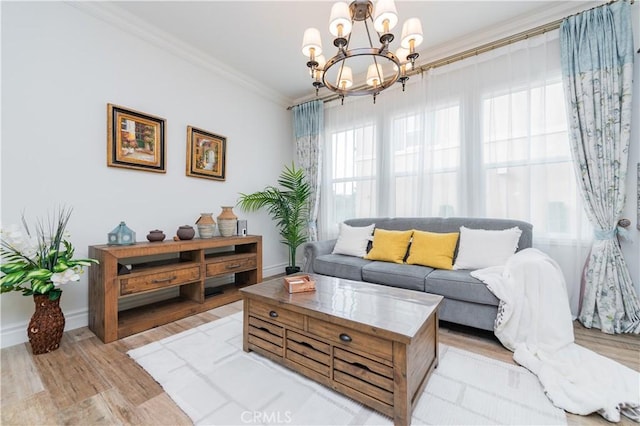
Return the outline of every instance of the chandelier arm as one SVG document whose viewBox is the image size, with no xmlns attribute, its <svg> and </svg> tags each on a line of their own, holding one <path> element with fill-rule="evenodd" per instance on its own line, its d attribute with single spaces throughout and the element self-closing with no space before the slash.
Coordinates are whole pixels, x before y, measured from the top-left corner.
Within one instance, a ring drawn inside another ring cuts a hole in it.
<svg viewBox="0 0 640 426">
<path fill-rule="evenodd" d="M 380 68 L 378 67 L 378 63 L 376 55 L 373 55 L 373 62 L 375 66 L 376 72 L 377 77 L 378 75 L 378 80 L 382 85 L 383 81 L 382 77 L 380 74 Z M 369 29 L 366 20 L 362 22 L 364 22 L 367 33 L 367 35 L 369 40 L 370 46 L 372 49 L 374 48 Z M 372 16 L 368 16 L 371 22 L 375 30 L 375 25 Z M 384 44 L 380 49 L 380 53 L 384 53 Z M 374 98 L 374 104 L 375 102 L 375 96 Z M 376 34 L 378 34 L 376 30 Z"/>
<path fill-rule="evenodd" d="M 366 20 L 364 20 L 363 23 L 365 27 L 367 35 L 368 41 L 369 39 L 369 44 L 371 48 L 374 48 L 373 43 L 371 37 L 370 31 Z M 373 23 L 373 21 L 372 17 L 369 17 L 372 23 Z"/>
<path fill-rule="evenodd" d="M 347 37 L 347 42 L 344 48 L 343 47 L 343 52 L 348 51 L 352 34 L 353 34 L 353 30 L 352 33 L 351 31 Z M 352 27 L 354 21 L 352 19 Z"/>
</svg>

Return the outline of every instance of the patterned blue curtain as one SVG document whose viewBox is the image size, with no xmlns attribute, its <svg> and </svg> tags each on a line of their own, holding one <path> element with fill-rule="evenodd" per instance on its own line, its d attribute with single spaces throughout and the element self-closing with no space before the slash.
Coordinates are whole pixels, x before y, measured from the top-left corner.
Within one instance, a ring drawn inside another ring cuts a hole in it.
<svg viewBox="0 0 640 426">
<path fill-rule="evenodd" d="M 564 19 L 560 29 L 564 89 L 567 102 L 571 147 L 577 177 L 589 219 L 594 229 L 594 239 L 585 270 L 584 291 L 579 319 L 586 327 L 596 327 L 607 333 L 640 332 L 640 305 L 617 239 L 617 224 L 624 206 L 632 104 L 633 46 L 630 5 L 622 0 L 611 4 L 604 5 Z"/>
<path fill-rule="evenodd" d="M 317 241 L 318 237 L 317 226 L 317 220 L 319 207 L 320 193 L 321 149 L 321 138 L 324 126 L 324 115 L 323 102 L 320 100 L 316 100 L 293 107 L 294 117 L 294 130 L 296 142 L 298 166 L 304 169 L 312 193 L 309 207 L 310 215 L 308 227 L 308 236 L 311 241 Z"/>
</svg>

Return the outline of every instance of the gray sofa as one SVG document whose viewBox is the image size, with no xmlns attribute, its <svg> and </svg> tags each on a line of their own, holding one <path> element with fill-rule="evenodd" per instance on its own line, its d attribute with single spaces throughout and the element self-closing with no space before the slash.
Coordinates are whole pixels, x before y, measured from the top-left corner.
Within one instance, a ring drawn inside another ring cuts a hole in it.
<svg viewBox="0 0 640 426">
<path fill-rule="evenodd" d="M 439 312 L 440 319 L 447 321 L 492 331 L 498 310 L 499 300 L 486 288 L 485 284 L 470 275 L 471 270 L 442 270 L 418 265 L 400 264 L 367 260 L 362 258 L 332 253 L 337 239 L 306 243 L 303 248 L 305 258 L 302 271 L 347 279 L 404 288 L 441 295 L 445 298 Z M 518 244 L 518 251 L 532 246 L 532 225 L 526 222 L 506 219 L 439 217 L 427 218 L 375 218 L 353 219 L 344 222 L 351 226 L 365 226 L 375 223 L 375 227 L 388 230 L 417 230 L 441 233 L 458 232 L 461 226 L 474 229 L 501 230 L 518 226 L 522 231 Z M 457 246 L 454 257 L 457 253 Z"/>
</svg>

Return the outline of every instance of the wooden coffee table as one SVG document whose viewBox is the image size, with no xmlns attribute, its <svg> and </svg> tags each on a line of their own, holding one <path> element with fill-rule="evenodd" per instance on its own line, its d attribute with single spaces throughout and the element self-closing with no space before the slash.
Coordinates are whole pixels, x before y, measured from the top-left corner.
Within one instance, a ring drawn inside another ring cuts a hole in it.
<svg viewBox="0 0 640 426">
<path fill-rule="evenodd" d="M 395 425 L 410 424 L 412 411 L 431 373 L 438 363 L 438 308 L 443 298 L 437 295 L 311 274 L 316 283 L 316 291 L 290 294 L 284 289 L 282 277 L 241 289 L 244 305 L 243 350 L 256 352 L 393 418 Z"/>
</svg>

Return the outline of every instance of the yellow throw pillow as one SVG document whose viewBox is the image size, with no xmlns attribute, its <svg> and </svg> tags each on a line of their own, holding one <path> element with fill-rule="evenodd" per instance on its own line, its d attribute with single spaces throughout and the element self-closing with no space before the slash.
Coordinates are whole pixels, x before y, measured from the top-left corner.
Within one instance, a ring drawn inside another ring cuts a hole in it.
<svg viewBox="0 0 640 426">
<path fill-rule="evenodd" d="M 364 259 L 392 262 L 397 263 L 404 263 L 404 260 L 410 240 L 414 230 L 404 231 L 395 231 L 380 229 L 375 229 L 372 248 Z"/>
<path fill-rule="evenodd" d="M 451 270 L 453 266 L 453 257 L 459 233 L 436 233 L 414 230 L 413 238 L 407 263 L 411 264 L 427 266 L 434 268 Z"/>
</svg>

